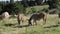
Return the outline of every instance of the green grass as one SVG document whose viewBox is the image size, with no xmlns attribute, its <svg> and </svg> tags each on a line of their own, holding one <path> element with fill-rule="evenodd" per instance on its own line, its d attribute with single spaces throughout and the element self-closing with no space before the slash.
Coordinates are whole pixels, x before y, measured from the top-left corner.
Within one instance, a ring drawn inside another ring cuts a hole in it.
<svg viewBox="0 0 60 34">
<path fill-rule="evenodd" d="M 47 9 L 49 6 L 47 5 L 44 5 L 40 6 L 34 6 L 32 7 L 36 9 L 36 11 L 39 11 L 40 9 L 40 11 L 45 8 Z M 31 7 L 29 7 L 25 10 L 30 11 L 31 9 Z"/>
<path fill-rule="evenodd" d="M 56 16 L 58 15 L 49 15 L 48 13 L 47 17 L 47 21 L 45 25 L 42 24 L 45 23 L 41 20 L 42 21 L 37 21 L 37 25 L 31 26 L 25 26 L 29 24 L 28 23 L 27 20 L 20 24 L 20 25 L 23 26 L 18 28 L 17 18 L 6 19 L 1 21 L 0 22 L 0 34 L 60 34 L 60 28 L 60 24 L 57 23 L 60 23 L 60 19 Z M 48 8 L 48 5 L 43 5 L 45 6 L 35 6 L 33 7 L 37 10 L 36 11 L 42 10 L 44 8 Z M 27 10 L 27 11 L 31 11 L 30 10 L 31 7 L 28 7 Z M 27 16 L 27 17 L 31 17 L 29 16 L 31 15 Z M 59 26 L 57 26 L 58 24 Z M 45 28 L 44 29 L 44 27 L 45 27 Z"/>
<path fill-rule="evenodd" d="M 0 21 L 0 34 L 60 34 L 60 26 L 55 27 L 57 24 L 58 26 L 58 19 L 59 21 L 58 17 L 53 15 L 52 17 L 52 15 L 48 15 L 46 24 L 44 26 L 43 23 L 45 23 L 41 20 L 42 21 L 37 21 L 38 25 L 30 26 L 25 26 L 23 25 L 27 25 L 27 19 L 25 22 L 21 23 L 21 26 L 23 27 L 19 28 L 16 26 L 18 26 L 17 19 L 15 18 L 10 19 L 6 20 Z M 43 28 L 46 27 L 48 28 Z M 12 25 L 11 26 L 11 24 L 12 24 Z"/>
<path fill-rule="evenodd" d="M 46 9 L 50 6 L 46 5 L 41 5 L 43 6 L 35 6 L 31 7 L 34 8 L 33 11 L 34 9 L 35 13 L 42 12 L 43 9 Z M 24 13 L 29 14 L 33 13 L 30 6 L 29 8 L 28 6 L 26 9 L 26 12 Z"/>
</svg>

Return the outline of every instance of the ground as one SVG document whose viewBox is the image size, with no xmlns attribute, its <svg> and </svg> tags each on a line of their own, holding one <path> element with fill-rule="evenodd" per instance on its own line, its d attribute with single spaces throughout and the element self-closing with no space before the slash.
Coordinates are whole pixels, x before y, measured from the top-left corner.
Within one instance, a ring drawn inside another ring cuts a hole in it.
<svg viewBox="0 0 60 34">
<path fill-rule="evenodd" d="M 37 21 L 37 25 L 31 26 L 26 26 L 28 25 L 28 21 L 26 19 L 23 23 L 19 24 L 22 26 L 18 27 L 17 18 L 6 19 L 1 21 L 0 19 L 0 34 L 60 34 L 60 19 L 59 19 L 57 14 L 47 14 L 47 21 L 45 25 L 42 24 L 44 23 L 43 20 L 41 20 Z M 36 11 L 42 10 L 44 8 L 48 8 L 48 5 L 44 5 L 42 6 L 34 6 L 35 9 L 36 7 Z M 28 7 L 26 10 L 28 11 L 26 12 L 30 11 L 30 8 L 32 7 Z M 30 18 L 30 14 L 29 16 L 26 17 L 29 18 Z"/>
<path fill-rule="evenodd" d="M 47 21 L 45 25 L 42 24 L 44 23 L 43 20 L 37 21 L 37 25 L 31 26 L 27 26 L 28 24 L 26 19 L 22 24 L 21 22 L 21 27 L 18 27 L 17 18 L 6 19 L 1 21 L 0 22 L 0 34 L 60 34 L 60 23 L 59 25 L 60 21 L 60 18 L 59 20 L 58 15 L 54 14 L 55 15 L 50 14 L 52 15 L 47 14 Z M 27 17 L 28 17 L 28 16 L 27 15 Z"/>
</svg>

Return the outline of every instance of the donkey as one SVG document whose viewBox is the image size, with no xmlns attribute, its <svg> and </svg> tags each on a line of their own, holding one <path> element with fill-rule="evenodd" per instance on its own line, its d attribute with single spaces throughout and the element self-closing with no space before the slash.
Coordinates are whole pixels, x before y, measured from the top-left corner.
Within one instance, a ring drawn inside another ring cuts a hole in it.
<svg viewBox="0 0 60 34">
<path fill-rule="evenodd" d="M 37 25 L 36 21 L 42 19 L 44 20 L 42 21 L 45 21 L 44 25 L 46 22 L 45 14 L 43 13 L 35 13 L 37 14 L 33 14 L 28 21 L 28 25 L 32 25 L 31 21 L 33 20 L 33 24 L 34 23 Z"/>
<path fill-rule="evenodd" d="M 17 20 L 19 25 L 21 24 L 19 23 L 26 21 L 24 20 L 28 20 L 28 16 L 27 18 L 24 14 L 18 14 Z"/>
<path fill-rule="evenodd" d="M 19 26 L 20 24 L 21 20 L 23 22 L 24 17 L 23 19 L 24 15 L 24 14 L 18 14 L 18 18 L 17 16 L 18 21 L 17 19 Z"/>
</svg>

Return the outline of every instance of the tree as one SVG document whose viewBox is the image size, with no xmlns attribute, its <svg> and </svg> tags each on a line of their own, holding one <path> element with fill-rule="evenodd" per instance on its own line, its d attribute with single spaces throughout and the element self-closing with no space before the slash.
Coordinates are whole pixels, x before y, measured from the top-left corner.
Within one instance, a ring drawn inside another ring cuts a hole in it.
<svg viewBox="0 0 60 34">
<path fill-rule="evenodd" d="M 27 7 L 28 6 L 27 1 L 29 0 L 22 0 L 22 3 L 24 7 Z"/>
<path fill-rule="evenodd" d="M 48 0 L 49 9 L 57 8 L 59 4 L 59 2 L 60 0 Z"/>
<path fill-rule="evenodd" d="M 35 0 L 37 3 L 37 5 L 40 5 L 41 4 L 43 0 Z"/>
<path fill-rule="evenodd" d="M 8 14 L 12 14 L 12 15 L 20 13 L 25 13 L 25 8 L 27 7 L 25 7 L 18 1 L 17 0 L 14 4 L 14 1 L 10 0 L 10 3 L 7 4 L 2 6 L 2 10 L 1 13 L 5 12 L 6 11 L 10 13 Z"/>
<path fill-rule="evenodd" d="M 14 0 L 10 0 L 10 3 L 13 4 L 14 2 Z"/>
<path fill-rule="evenodd" d="M 2 5 L 3 5 L 1 1 L 0 4 L 0 15 L 2 10 Z"/>
<path fill-rule="evenodd" d="M 19 13 L 23 13 L 23 5 L 17 1 L 16 1 L 15 5 L 17 9 L 18 14 Z"/>
</svg>

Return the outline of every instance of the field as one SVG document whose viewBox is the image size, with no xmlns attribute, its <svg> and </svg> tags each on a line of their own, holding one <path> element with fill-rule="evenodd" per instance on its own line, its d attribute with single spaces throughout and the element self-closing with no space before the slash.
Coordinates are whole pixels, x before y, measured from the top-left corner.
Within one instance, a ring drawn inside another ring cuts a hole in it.
<svg viewBox="0 0 60 34">
<path fill-rule="evenodd" d="M 37 21 L 38 24 L 33 26 L 26 26 L 28 25 L 27 20 L 22 23 L 21 22 L 21 27 L 18 27 L 17 18 L 13 18 L 0 21 L 0 34 L 60 34 L 60 27 L 59 20 L 58 16 L 54 14 L 55 15 L 51 15 L 47 14 L 47 21 L 45 25 L 42 24 L 44 23 L 43 20 Z"/>
<path fill-rule="evenodd" d="M 47 21 L 45 25 L 42 24 L 44 23 L 43 20 L 37 21 L 37 25 L 30 26 L 26 26 L 28 25 L 28 21 L 26 19 L 23 23 L 19 24 L 22 26 L 18 27 L 17 18 L 16 17 L 14 18 L 9 19 L 5 19 L 1 21 L 0 22 L 0 34 L 60 34 L 60 19 L 59 19 L 57 14 L 47 14 Z M 46 5 L 42 6 L 34 6 L 35 9 L 36 7 L 36 11 L 41 10 L 44 8 L 47 8 L 48 6 L 49 5 Z M 27 10 L 27 12 L 31 10 L 29 6 L 26 10 Z M 27 16 L 29 19 L 30 16 L 31 15 Z"/>
</svg>

